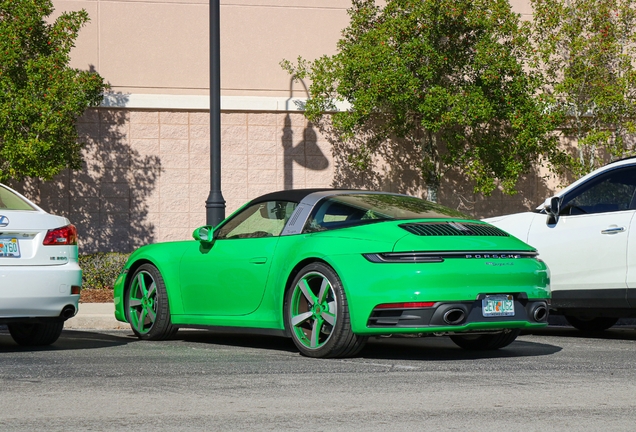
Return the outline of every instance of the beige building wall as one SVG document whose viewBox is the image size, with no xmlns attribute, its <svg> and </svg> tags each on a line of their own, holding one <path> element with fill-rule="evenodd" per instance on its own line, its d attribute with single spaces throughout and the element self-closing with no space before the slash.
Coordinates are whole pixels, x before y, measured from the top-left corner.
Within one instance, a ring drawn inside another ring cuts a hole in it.
<svg viewBox="0 0 636 432">
<path fill-rule="evenodd" d="M 54 0 L 56 14 L 68 10 L 87 9 L 92 21 L 81 31 L 72 59 L 72 66 L 83 69 L 95 68 L 112 86 L 113 92 L 127 95 L 150 94 L 185 95 L 209 95 L 209 0 Z M 311 59 L 334 53 L 341 31 L 348 23 L 347 9 L 351 6 L 351 0 L 220 0 L 221 65 L 222 96 L 274 97 L 290 97 L 290 78 L 278 65 L 282 59 L 295 60 L 299 55 Z M 514 10 L 527 19 L 532 15 L 528 0 L 511 0 Z"/>
<path fill-rule="evenodd" d="M 129 251 L 141 245 L 153 242 L 189 239 L 194 229 L 205 224 L 205 204 L 209 191 L 209 111 L 188 111 L 121 109 L 94 109 L 87 112 L 78 124 L 81 137 L 87 144 L 84 153 L 84 169 L 59 176 L 52 182 L 31 182 L 21 186 L 23 191 L 46 209 L 68 217 L 78 228 L 81 250 L 85 253 L 100 251 Z M 232 112 L 222 114 L 223 193 L 226 200 L 228 215 L 249 199 L 274 190 L 329 186 L 333 177 L 333 163 L 329 145 L 299 113 Z"/>
<path fill-rule="evenodd" d="M 209 95 L 209 0 L 54 0 L 57 14 L 65 10 L 87 9 L 92 22 L 82 30 L 73 54 L 72 66 L 84 69 L 94 67 L 112 86 L 114 93 L 130 94 Z M 299 54 L 310 59 L 334 52 L 341 31 L 348 23 L 347 9 L 350 5 L 350 0 L 222 0 L 220 4 L 221 62 L 221 83 L 223 96 L 289 97 L 289 77 L 278 65 L 282 59 L 295 59 Z"/>
<path fill-rule="evenodd" d="M 205 204 L 209 191 L 209 79 L 208 0 L 54 0 L 57 14 L 65 10 L 86 9 L 92 20 L 81 32 L 72 55 L 73 67 L 97 70 L 112 87 L 101 108 L 90 110 L 79 122 L 80 135 L 86 143 L 84 170 L 59 176 L 54 183 L 30 182 L 23 190 L 48 210 L 68 216 L 79 229 L 81 252 L 128 251 L 150 242 L 188 239 L 195 228 L 205 223 Z M 412 167 L 386 164 L 381 170 L 360 174 L 340 169 L 346 153 L 335 148 L 302 115 L 302 102 L 306 96 L 303 84 L 292 85 L 290 78 L 278 65 L 282 59 L 294 60 L 299 54 L 308 59 L 334 53 L 340 32 L 348 23 L 349 0 L 221 0 L 222 188 L 228 215 L 249 199 L 274 190 L 310 187 L 356 187 L 387 190 L 422 195 L 425 187 Z M 537 205 L 551 190 L 537 175 L 524 180 L 523 194 L 513 197 L 495 194 L 487 199 L 473 194 L 470 186 L 451 176 L 443 186 L 440 202 L 480 217 L 521 210 Z M 513 1 L 515 9 L 527 17 L 530 12 L 527 1 Z"/>
</svg>

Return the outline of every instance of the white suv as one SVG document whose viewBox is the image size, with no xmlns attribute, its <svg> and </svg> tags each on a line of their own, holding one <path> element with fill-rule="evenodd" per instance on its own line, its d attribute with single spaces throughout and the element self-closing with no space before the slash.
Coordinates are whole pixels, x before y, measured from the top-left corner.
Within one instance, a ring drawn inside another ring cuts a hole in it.
<svg viewBox="0 0 636 432">
<path fill-rule="evenodd" d="M 65 320 L 72 317 L 77 313 L 82 274 L 78 261 L 77 234 L 75 227 L 66 218 L 49 214 L 20 194 L 4 185 L 0 186 L 0 325 L 6 325 L 14 341 L 21 345 L 48 345 L 56 341 L 61 334 Z"/>
<path fill-rule="evenodd" d="M 580 330 L 589 331 L 605 330 L 615 324 L 618 319 L 624 317 L 636 317 L 636 195 L 636 158 L 630 158 L 609 164 L 583 177 L 553 197 L 548 199 L 534 211 L 484 219 L 535 247 L 551 271 L 552 307 L 554 313 L 564 315 L 568 322 Z"/>
</svg>

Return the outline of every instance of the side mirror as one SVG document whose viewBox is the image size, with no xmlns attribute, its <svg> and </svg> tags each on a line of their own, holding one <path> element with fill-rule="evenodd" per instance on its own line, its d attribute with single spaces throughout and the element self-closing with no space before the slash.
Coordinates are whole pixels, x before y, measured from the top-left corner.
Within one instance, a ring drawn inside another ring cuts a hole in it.
<svg viewBox="0 0 636 432">
<path fill-rule="evenodd" d="M 203 226 L 194 230 L 193 234 L 193 238 L 198 241 L 206 243 L 212 243 L 214 239 L 214 226 Z"/>
<path fill-rule="evenodd" d="M 557 196 L 550 198 L 549 204 L 546 208 L 548 215 L 548 219 L 547 224 L 555 224 L 558 222 L 561 206 L 561 199 Z"/>
</svg>

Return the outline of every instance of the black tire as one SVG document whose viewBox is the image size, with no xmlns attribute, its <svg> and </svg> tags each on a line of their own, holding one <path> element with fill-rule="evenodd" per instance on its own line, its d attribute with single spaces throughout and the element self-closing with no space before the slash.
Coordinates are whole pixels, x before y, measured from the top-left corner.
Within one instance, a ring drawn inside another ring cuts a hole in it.
<svg viewBox="0 0 636 432">
<path fill-rule="evenodd" d="M 284 310 L 285 323 L 296 346 L 303 355 L 316 358 L 338 358 L 355 356 L 364 346 L 368 338 L 354 334 L 352 331 L 346 296 L 340 279 L 333 269 L 322 263 L 315 262 L 306 266 L 298 273 L 290 287 L 286 292 Z"/>
<path fill-rule="evenodd" d="M 512 331 L 493 334 L 467 335 L 454 335 L 450 336 L 451 340 L 460 347 L 467 350 L 475 351 L 496 350 L 510 345 L 519 335 L 521 331 L 520 329 L 513 329 Z"/>
<path fill-rule="evenodd" d="M 63 320 L 54 322 L 40 323 L 14 323 L 8 324 L 8 329 L 14 341 L 18 344 L 24 346 L 44 346 L 52 344 L 58 339 L 62 332 L 64 324 Z"/>
<path fill-rule="evenodd" d="M 565 315 L 566 320 L 574 327 L 579 330 L 585 332 L 600 332 L 606 330 L 615 325 L 619 318 L 603 317 L 594 317 L 588 318 Z"/>
<path fill-rule="evenodd" d="M 172 325 L 167 294 L 164 281 L 158 269 L 153 264 L 144 264 L 137 269 L 132 277 L 126 292 L 125 305 L 126 319 L 130 324 L 132 330 L 139 339 L 150 340 L 162 340 L 169 339 L 178 331 L 178 327 Z"/>
</svg>

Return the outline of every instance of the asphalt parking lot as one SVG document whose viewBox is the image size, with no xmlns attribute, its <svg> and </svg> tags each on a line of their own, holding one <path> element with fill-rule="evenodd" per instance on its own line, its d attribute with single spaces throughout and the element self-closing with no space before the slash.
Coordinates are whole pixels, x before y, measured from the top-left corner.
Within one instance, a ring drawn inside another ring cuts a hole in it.
<svg viewBox="0 0 636 432">
<path fill-rule="evenodd" d="M 356 430 L 389 431 L 446 429 L 451 430 L 632 430 L 636 414 L 636 329 L 623 325 L 599 335 L 584 335 L 569 327 L 554 326 L 533 334 L 523 334 L 510 347 L 494 352 L 469 352 L 459 349 L 447 338 L 384 338 L 371 341 L 356 359 L 320 360 L 301 357 L 290 340 L 272 337 L 238 335 L 192 330 L 179 332 L 174 340 L 159 342 L 138 341 L 129 330 L 65 330 L 58 342 L 49 348 L 29 349 L 15 346 L 5 330 L 0 330 L 0 398 L 3 408 L 0 418 L 0 430 L 120 430 L 128 427 L 137 430 L 290 430 L 341 431 Z"/>
</svg>

